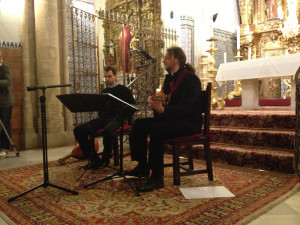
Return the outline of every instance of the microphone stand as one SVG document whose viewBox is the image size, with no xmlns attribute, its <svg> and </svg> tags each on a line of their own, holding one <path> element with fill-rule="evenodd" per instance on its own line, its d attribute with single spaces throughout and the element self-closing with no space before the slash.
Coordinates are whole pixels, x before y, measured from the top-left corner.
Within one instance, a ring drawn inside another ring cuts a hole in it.
<svg viewBox="0 0 300 225">
<path fill-rule="evenodd" d="M 48 88 L 64 87 L 71 86 L 71 84 L 66 84 L 62 85 L 53 85 L 45 86 L 27 87 L 27 91 L 32 91 L 36 90 L 41 89 L 43 94 L 40 96 L 41 110 L 42 130 L 42 134 L 43 154 L 43 166 L 44 178 L 44 182 L 20 194 L 15 196 L 8 199 L 8 202 L 11 202 L 20 197 L 40 187 L 42 187 L 46 188 L 49 186 L 68 192 L 72 193 L 74 195 L 78 195 L 78 192 L 59 186 L 56 185 L 49 182 L 48 164 L 47 145 L 47 139 L 46 118 L 46 110 L 45 103 L 46 99 L 45 94 L 45 90 Z"/>
</svg>

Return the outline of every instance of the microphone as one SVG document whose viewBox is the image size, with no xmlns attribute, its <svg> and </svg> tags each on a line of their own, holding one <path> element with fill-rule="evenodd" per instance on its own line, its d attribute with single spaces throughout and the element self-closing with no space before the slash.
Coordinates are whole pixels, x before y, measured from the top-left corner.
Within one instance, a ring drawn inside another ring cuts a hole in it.
<svg viewBox="0 0 300 225">
<path fill-rule="evenodd" d="M 29 86 L 27 87 L 27 91 L 32 91 L 37 90 L 39 89 L 44 90 L 48 88 L 64 87 L 68 87 L 73 85 L 69 84 L 62 84 L 60 85 L 52 85 L 36 86 Z"/>
</svg>

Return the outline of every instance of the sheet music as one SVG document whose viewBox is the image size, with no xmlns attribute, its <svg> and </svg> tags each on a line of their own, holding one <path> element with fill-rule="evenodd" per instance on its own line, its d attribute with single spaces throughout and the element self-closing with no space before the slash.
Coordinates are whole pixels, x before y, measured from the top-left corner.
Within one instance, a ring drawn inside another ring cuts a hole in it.
<svg viewBox="0 0 300 225">
<path fill-rule="evenodd" d="M 213 198 L 228 197 L 235 197 L 235 195 L 231 193 L 228 189 L 223 186 L 207 186 L 205 187 L 199 187 L 183 188 L 179 188 L 183 195 L 186 199 L 209 198 Z"/>
<path fill-rule="evenodd" d="M 117 97 L 112 94 L 108 93 L 103 93 L 103 95 L 107 95 L 119 101 L 133 109 L 137 111 L 141 110 L 136 107 L 128 103 Z"/>
<path fill-rule="evenodd" d="M 91 112 L 95 111 L 98 112 L 102 110 L 103 106 L 105 106 L 107 101 L 111 101 L 115 100 L 115 102 L 119 102 L 119 105 L 127 106 L 126 107 L 127 110 L 135 111 L 139 111 L 140 109 L 135 106 L 128 103 L 110 93 L 105 93 L 101 94 L 71 94 L 57 95 L 57 98 L 72 112 Z"/>
</svg>

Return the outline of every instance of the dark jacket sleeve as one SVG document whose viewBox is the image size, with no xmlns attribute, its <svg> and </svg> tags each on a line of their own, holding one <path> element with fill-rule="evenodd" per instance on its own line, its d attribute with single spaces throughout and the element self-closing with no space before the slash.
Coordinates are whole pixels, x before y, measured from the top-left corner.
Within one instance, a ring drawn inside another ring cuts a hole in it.
<svg viewBox="0 0 300 225">
<path fill-rule="evenodd" d="M 200 113 L 199 97 L 201 89 L 201 84 L 200 80 L 194 73 L 188 72 L 182 79 L 181 83 L 173 93 L 170 99 L 169 104 L 165 107 L 165 111 L 161 115 L 169 119 L 175 119 L 188 118 L 188 117 L 192 118 L 199 117 Z"/>
<path fill-rule="evenodd" d="M 135 100 L 133 95 L 130 89 L 126 87 L 125 86 L 125 90 L 124 93 L 125 91 L 125 96 L 126 100 L 124 100 L 130 104 L 134 104 L 134 105 L 136 104 L 136 100 Z"/>
<path fill-rule="evenodd" d="M 0 107 L 9 107 L 13 105 L 15 101 L 14 99 L 13 90 L 13 81 L 11 69 L 6 65 L 2 65 L 1 67 L 0 65 Z"/>
<path fill-rule="evenodd" d="M 12 75 L 11 70 L 7 65 L 6 67 L 5 65 L 1 67 L 1 71 L 0 84 L 0 88 L 2 88 L 9 87 L 12 83 Z"/>
</svg>

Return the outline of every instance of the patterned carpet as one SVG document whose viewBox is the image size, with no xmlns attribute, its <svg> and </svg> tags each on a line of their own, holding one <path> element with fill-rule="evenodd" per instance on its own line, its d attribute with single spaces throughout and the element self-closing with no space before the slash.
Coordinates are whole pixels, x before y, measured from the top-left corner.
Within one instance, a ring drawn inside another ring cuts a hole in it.
<svg viewBox="0 0 300 225">
<path fill-rule="evenodd" d="M 42 165 L 34 165 L 0 171 L 0 209 L 3 219 L 11 223 L 20 224 L 173 224 L 245 224 L 285 199 L 299 189 L 299 176 L 275 172 L 263 171 L 217 163 L 213 163 L 214 175 L 214 182 L 209 182 L 206 175 L 197 175 L 181 178 L 182 187 L 198 187 L 211 185 L 218 186 L 223 185 L 237 197 L 229 198 L 199 199 L 186 200 L 182 195 L 178 186 L 173 186 L 172 173 L 172 168 L 165 169 L 165 188 L 147 193 L 142 193 L 141 197 L 137 197 L 123 179 L 111 180 L 96 184 L 87 189 L 82 188 L 83 183 L 89 183 L 116 171 L 110 168 L 94 171 L 88 171 L 77 183 L 76 180 L 83 171 L 78 168 L 87 162 L 72 160 L 69 164 L 61 166 L 54 162 L 49 163 L 49 174 L 50 182 L 60 186 L 78 191 L 80 195 L 72 195 L 66 192 L 50 187 L 45 188 L 41 187 L 9 203 L 6 201 L 11 197 L 21 193 L 43 182 L 43 174 Z M 124 160 L 124 168 L 128 169 L 135 166 L 127 156 Z M 197 168 L 205 164 L 201 161 L 197 161 Z M 132 179 L 134 185 L 142 180 Z"/>
</svg>

